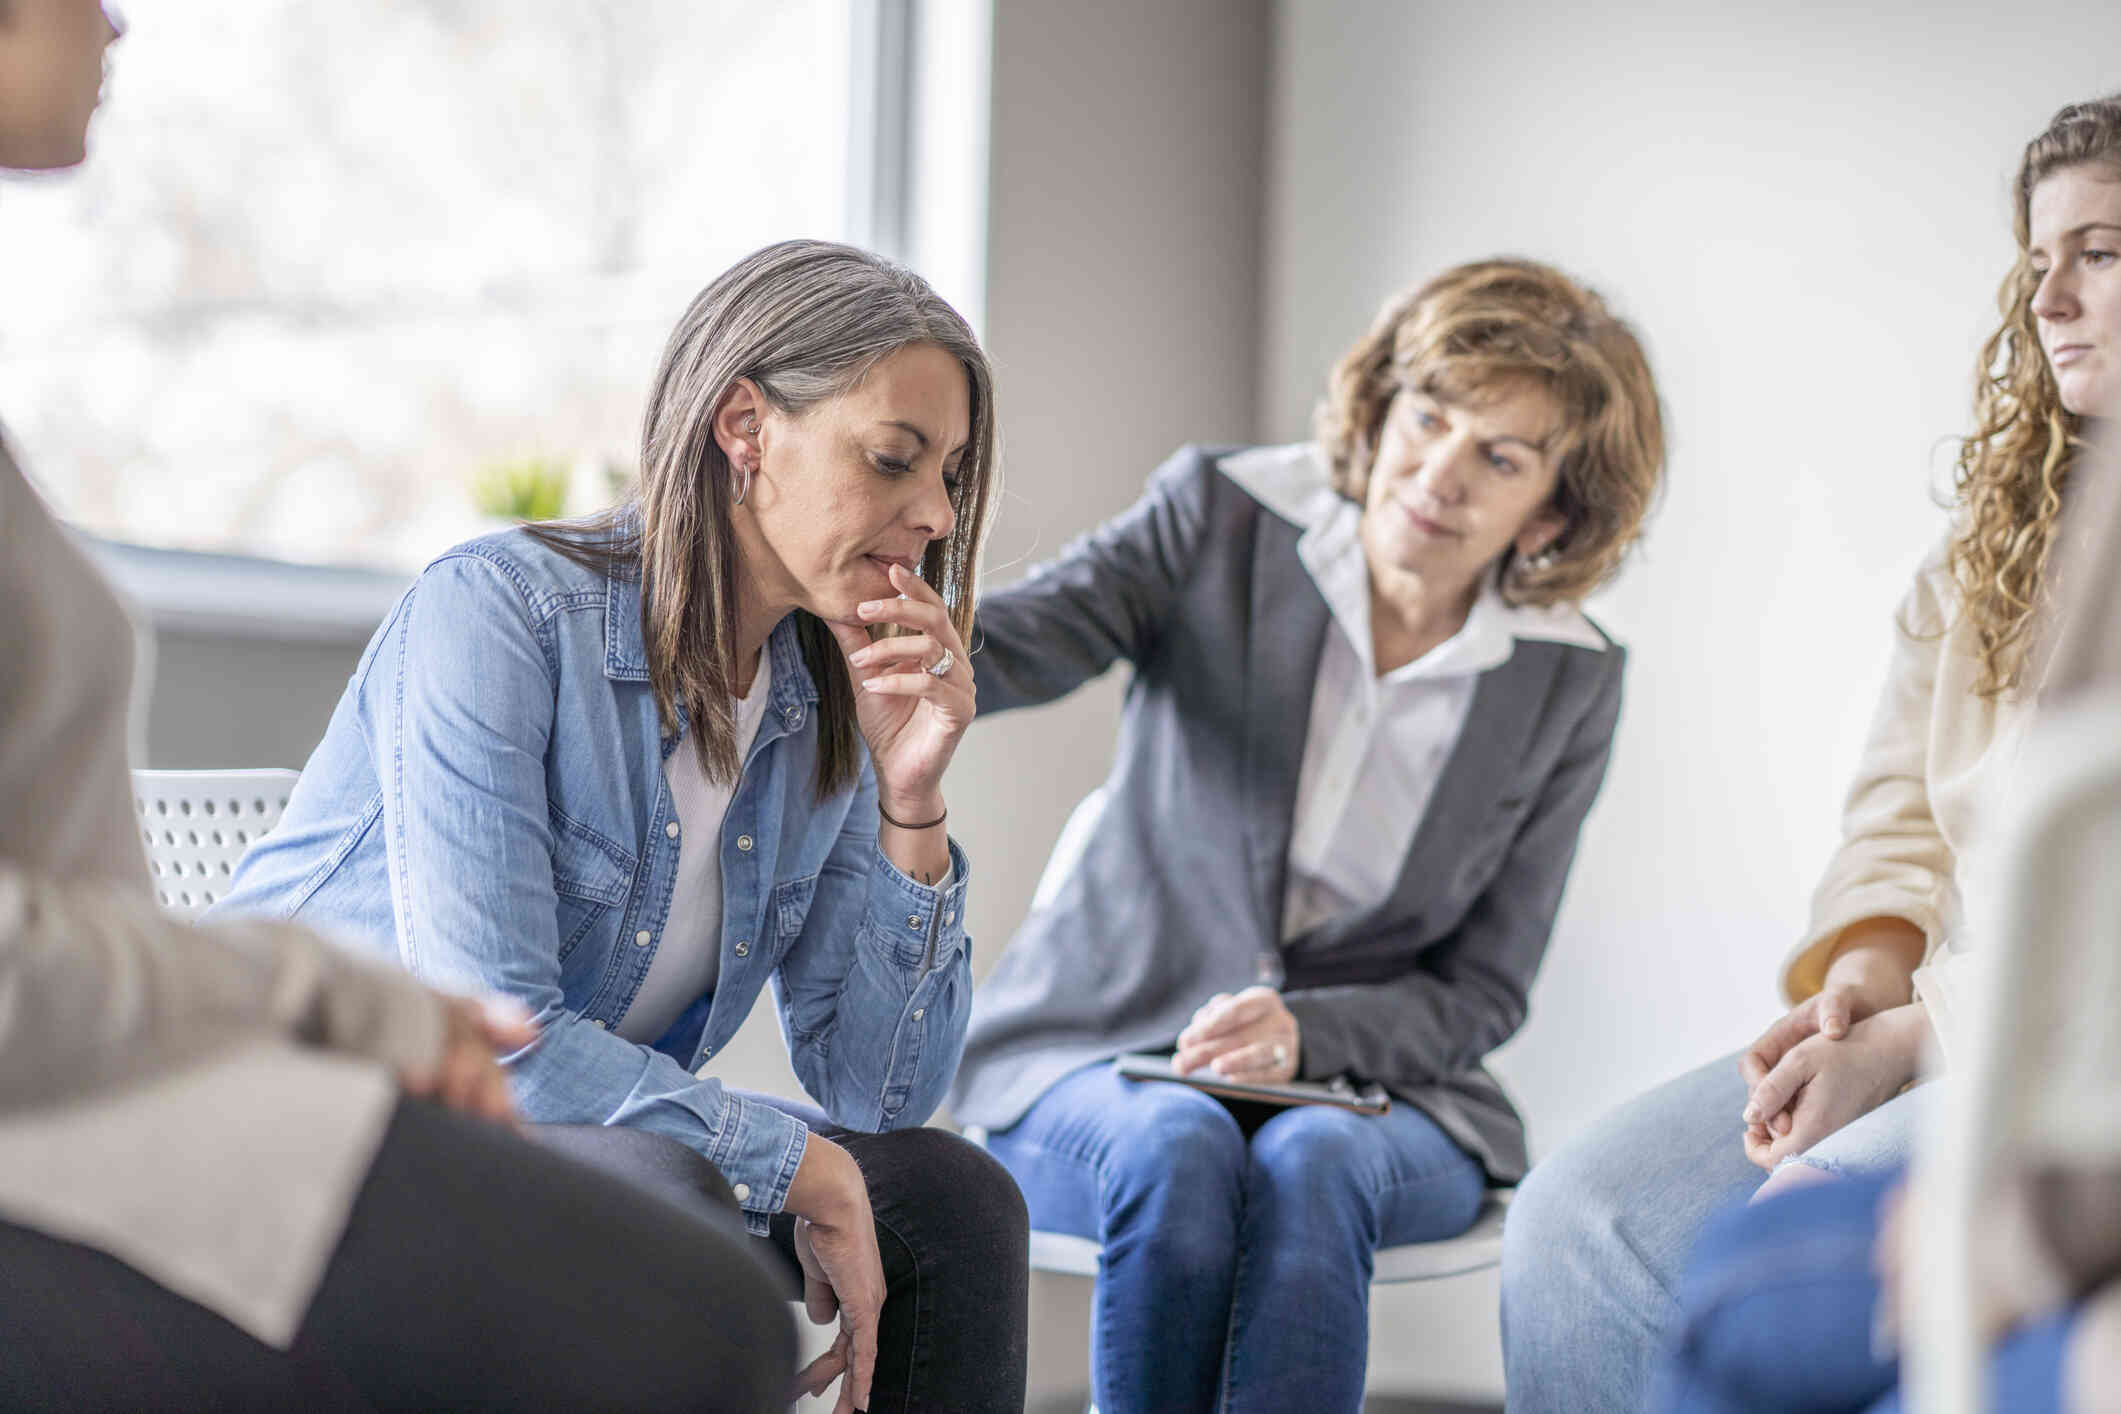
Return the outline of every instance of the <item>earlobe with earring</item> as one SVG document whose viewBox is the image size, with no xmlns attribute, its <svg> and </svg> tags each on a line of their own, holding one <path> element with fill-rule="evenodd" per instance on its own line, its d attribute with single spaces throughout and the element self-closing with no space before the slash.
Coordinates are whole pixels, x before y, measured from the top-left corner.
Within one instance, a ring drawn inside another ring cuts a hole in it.
<svg viewBox="0 0 2121 1414">
<path fill-rule="evenodd" d="M 736 468 L 742 476 L 733 499 L 733 505 L 739 506 L 743 505 L 756 475 L 758 467 L 756 459 L 738 463 Z M 747 423 L 745 430 L 747 436 L 756 438 L 758 431 L 758 421 L 754 418 Z"/>
</svg>

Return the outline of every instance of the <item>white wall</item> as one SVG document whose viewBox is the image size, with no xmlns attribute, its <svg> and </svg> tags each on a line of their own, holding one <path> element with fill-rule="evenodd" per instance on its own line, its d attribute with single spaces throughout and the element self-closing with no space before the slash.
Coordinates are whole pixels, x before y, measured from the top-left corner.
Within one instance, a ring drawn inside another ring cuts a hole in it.
<svg viewBox="0 0 2121 1414">
<path fill-rule="evenodd" d="M 1552 259 L 1603 287 L 1647 335 L 1671 411 L 1672 485 L 1644 556 L 1593 610 L 1632 647 L 1629 702 L 1608 788 L 1591 824 L 1528 1030 L 1504 1059 L 1543 1151 L 1622 1097 L 1747 1038 L 1773 1011 L 1772 973 L 1828 848 L 1904 574 L 1943 521 L 1928 497 L 1965 410 L 1971 359 L 2008 253 L 2002 186 L 2022 140 L 2062 101 L 2120 84 L 2121 11 L 2039 0 L 2008 15 L 1956 1 L 1855 18 L 1838 6 L 1773 7 L 1773 15 L 1640 5 L 1623 21 L 1559 3 L 1408 6 L 1389 0 L 994 1 L 986 330 L 998 370 L 1008 485 L 989 565 L 996 585 L 1131 500 L 1153 464 L 1180 441 L 1300 436 L 1325 369 L 1389 292 L 1451 262 L 1505 249 Z M 980 723 L 961 752 L 950 804 L 980 872 L 970 917 L 982 974 L 1013 930 L 1065 811 L 1109 766 L 1117 680 L 1053 707 Z M 1491 1278 L 1381 1300 L 1372 1347 L 1379 1385 L 1497 1390 Z M 1081 1380 L 1082 1291 L 1049 1279 L 1034 1288 L 1033 1395 Z M 764 1011 L 726 1059 L 737 1084 L 792 1086 Z"/>
<path fill-rule="evenodd" d="M 2000 16 L 1991 4 L 1722 6 L 1283 0 L 1276 5 L 1260 389 L 1263 436 L 1300 437 L 1326 368 L 1390 293 L 1450 263 L 1507 250 L 1553 261 L 1598 285 L 1644 334 L 1668 405 L 1671 484 L 1642 556 L 1592 608 L 1632 649 L 1626 710 L 1605 792 L 1591 819 L 1527 1028 L 1498 1060 L 1530 1121 L 1535 1154 L 1550 1151 L 1628 1095 L 1745 1043 L 1778 1008 L 1773 978 L 1837 831 L 1838 808 L 1879 680 L 1892 607 L 1913 564 L 1944 523 L 1932 491 L 1949 483 L 1950 436 L 1964 427 L 1974 355 L 2010 254 L 2005 186 L 2022 144 L 2062 102 L 2121 87 L 2121 8 L 2040 0 Z M 1380 1302 L 1374 1329 L 1399 1335 L 1373 1379 L 1500 1394 L 1491 1278 Z"/>
<path fill-rule="evenodd" d="M 1270 436 L 1298 436 L 1324 369 L 1388 293 L 1451 262 L 1506 250 L 1550 260 L 1598 285 L 1646 336 L 1669 409 L 1670 488 L 1643 555 L 1592 610 L 1631 647 L 1627 705 L 1607 786 L 1589 827 L 1528 1026 L 1503 1063 L 1546 1151 L 1632 1091 L 1745 1042 L 1776 1009 L 1773 977 L 1836 833 L 1838 806 L 1878 684 L 1892 608 L 1913 563 L 1944 523 L 1930 493 L 1949 480 L 1949 436 L 1965 426 L 1975 352 L 2011 254 L 2005 187 L 2022 145 L 2063 102 L 2121 88 L 2121 7 L 2032 0 L 2002 15 L 1990 4 L 1705 6 L 1443 5 L 1283 0 L 1277 10 L 1261 397 Z"/>
</svg>

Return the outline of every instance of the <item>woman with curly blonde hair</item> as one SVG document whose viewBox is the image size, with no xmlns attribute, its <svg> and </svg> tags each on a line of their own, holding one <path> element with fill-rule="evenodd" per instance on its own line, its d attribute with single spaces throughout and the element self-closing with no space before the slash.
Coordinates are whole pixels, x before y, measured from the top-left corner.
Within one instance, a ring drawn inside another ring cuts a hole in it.
<svg viewBox="0 0 2121 1414">
<path fill-rule="evenodd" d="M 1367 1296 L 1377 1248 L 1454 1236 L 1474 1221 L 1488 1184 L 1515 1182 L 1527 1158 L 1520 1120 L 1481 1061 L 1520 1026 L 1585 815 L 1601 785 L 1620 701 L 1624 655 L 1577 606 L 1619 568 L 1655 495 L 1664 462 L 1659 399 L 1638 340 L 1598 297 L 1555 270 L 1519 259 L 1456 267 L 1391 302 L 1332 372 L 1315 443 L 1174 454 L 1137 504 L 1018 585 L 981 600 L 974 641 L 985 713 L 1056 699 L 1125 658 L 1133 675 L 1113 771 L 1062 835 L 1030 915 L 977 995 L 953 1104 L 1020 1182 L 1036 1227 L 1101 1244 L 1090 1363 L 1095 1401 L 1103 1411 L 1359 1410 L 1366 1362 Z M 1260 1086 L 1337 1080 L 1390 1093 L 1388 1113 L 1257 1103 Z M 1162 1052 L 1186 1084 L 1127 1079 L 1110 1062 L 1125 1052 Z"/>
<path fill-rule="evenodd" d="M 1965 950 L 1961 894 L 1983 890 L 1995 791 L 2038 695 L 2054 543 L 2090 423 L 2121 407 L 2121 95 L 2065 107 L 2025 149 L 2013 190 L 2018 256 L 2001 289 L 2002 325 L 1981 350 L 1972 431 L 1960 444 L 1954 525 L 1902 601 L 1886 688 L 1844 812 L 1844 838 L 1814 896 L 1811 925 L 1786 962 L 1781 983 L 1792 1009 L 1737 1058 L 1715 1062 L 1636 1100 L 1534 1172 L 1513 1203 L 1504 1266 L 1505 1339 L 1512 1410 L 1639 1410 L 1648 1363 L 1675 1318 L 1679 1269 L 1709 1215 L 1732 1200 L 1825 1176 L 1873 1176 L 1894 1170 L 1907 1153 L 1912 1116 L 1907 1091 L 1933 1043 L 1947 1065 L 1964 1045 L 1966 1002 L 1978 953 Z"/>
<path fill-rule="evenodd" d="M 2067 328 L 2083 295 L 2053 276 L 2056 257 L 2035 241 L 2036 194 L 2045 189 L 2044 205 L 2090 214 L 2121 176 L 2121 94 L 2064 108 L 2049 129 L 2030 144 L 2016 180 L 2015 234 L 2021 254 L 1998 292 L 2003 322 L 1984 346 L 1977 378 L 1974 431 L 1962 441 L 1956 480 L 1961 521 L 1949 543 L 1949 568 L 1981 660 L 1975 691 L 1990 698 L 2023 687 L 2036 612 L 2049 598 L 2048 566 L 2068 473 L 2083 448 L 2087 419 L 2111 414 L 2121 374 L 2121 349 L 2079 338 L 2085 329 Z M 2080 236 L 2095 237 L 2078 252 L 2085 270 L 2113 277 L 2121 231 L 2094 219 Z"/>
</svg>

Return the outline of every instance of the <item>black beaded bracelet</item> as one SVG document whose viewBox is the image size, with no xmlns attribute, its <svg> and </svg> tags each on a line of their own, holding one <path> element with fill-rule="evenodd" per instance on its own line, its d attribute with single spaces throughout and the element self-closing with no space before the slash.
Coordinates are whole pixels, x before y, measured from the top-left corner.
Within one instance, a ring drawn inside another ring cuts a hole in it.
<svg viewBox="0 0 2121 1414">
<path fill-rule="evenodd" d="M 936 827 L 944 823 L 947 818 L 947 809 L 930 821 L 918 823 L 909 823 L 900 821 L 891 816 L 879 802 L 878 807 L 879 813 L 885 822 L 901 830 L 918 831 Z"/>
</svg>

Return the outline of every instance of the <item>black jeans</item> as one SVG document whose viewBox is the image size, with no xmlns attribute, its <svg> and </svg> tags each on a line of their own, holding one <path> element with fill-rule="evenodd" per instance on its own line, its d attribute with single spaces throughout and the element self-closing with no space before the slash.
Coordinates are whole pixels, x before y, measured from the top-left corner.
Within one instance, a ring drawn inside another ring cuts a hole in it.
<svg viewBox="0 0 2121 1414">
<path fill-rule="evenodd" d="M 51 1410 L 153 1409 L 350 1411 L 552 1409 L 707 1410 L 746 1414 L 783 1410 L 796 1347 L 785 1276 L 745 1232 L 730 1198 L 695 1186 L 682 1204 L 645 1192 L 494 1126 L 423 1102 L 401 1101 L 293 1347 L 277 1351 L 104 1253 L 0 1221 L 0 1408 Z"/>
<path fill-rule="evenodd" d="M 848 1149 L 864 1173 L 874 1214 L 886 1288 L 869 1414 L 1019 1414 L 1024 1404 L 1027 1368 L 1028 1220 L 1024 1200 L 1011 1176 L 985 1152 L 946 1131 L 922 1127 L 872 1135 L 836 1128 L 815 1108 L 746 1092 L 804 1119 L 817 1132 Z M 696 1181 L 705 1202 L 721 1187 L 721 1175 L 678 1144 L 628 1130 L 569 1127 L 540 1134 L 573 1156 L 677 1194 Z M 776 1251 L 793 1283 L 801 1280 L 792 1245 L 793 1218 L 776 1216 L 769 1238 L 754 1239 L 761 1252 Z"/>
</svg>

